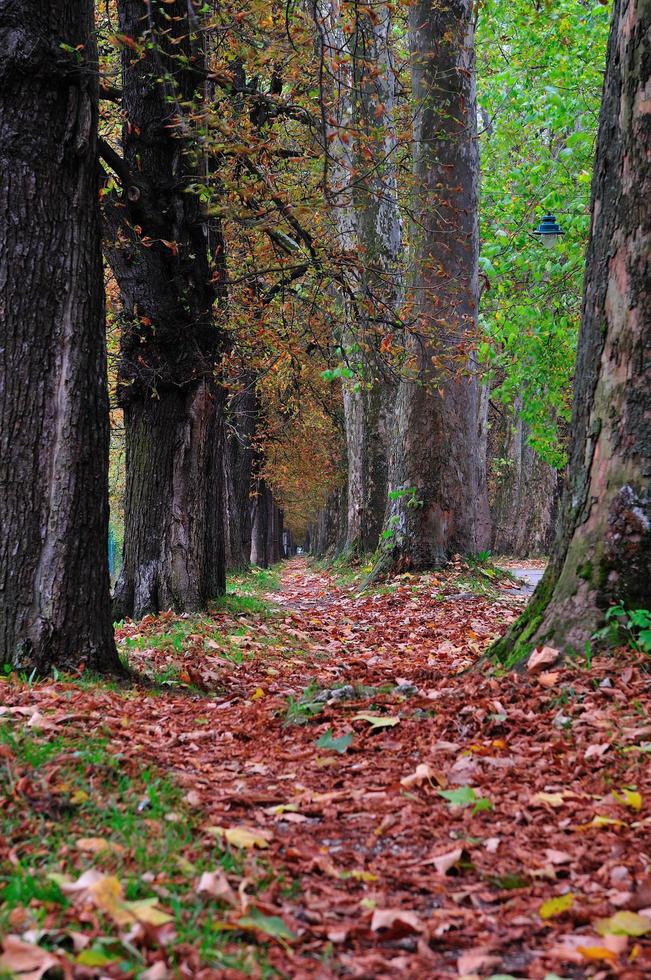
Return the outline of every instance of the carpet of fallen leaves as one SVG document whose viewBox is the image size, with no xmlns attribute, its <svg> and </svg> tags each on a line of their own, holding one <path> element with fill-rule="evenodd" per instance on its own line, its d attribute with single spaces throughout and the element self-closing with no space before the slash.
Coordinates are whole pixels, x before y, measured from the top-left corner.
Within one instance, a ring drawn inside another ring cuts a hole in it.
<svg viewBox="0 0 651 980">
<path fill-rule="evenodd" d="M 239 875 L 219 868 L 193 884 L 193 902 L 209 894 L 221 907 L 220 925 L 232 943 L 264 944 L 268 975 L 300 978 L 359 977 L 621 977 L 629 980 L 651 976 L 651 735 L 648 658 L 624 650 L 580 664 L 545 665 L 540 671 L 497 675 L 484 666 L 470 670 L 491 638 L 503 632 L 525 602 L 511 588 L 489 599 L 458 589 L 453 578 L 403 576 L 379 593 L 357 596 L 298 559 L 286 564 L 274 614 L 214 612 L 176 649 L 148 647 L 145 642 L 181 618 L 168 615 L 122 626 L 117 637 L 140 641 L 131 663 L 144 672 L 178 668 L 177 684 L 164 691 L 88 688 L 66 680 L 29 686 L 13 678 L 0 685 L 0 710 L 13 724 L 86 735 L 100 729 L 124 759 L 156 765 L 182 787 L 186 809 L 198 828 L 195 851 L 219 844 L 244 858 Z M 107 896 L 100 858 L 82 847 L 75 859 L 77 875 L 91 875 L 66 887 L 87 900 L 49 918 L 60 928 L 107 930 L 102 915 L 108 912 L 115 931 L 126 931 L 144 959 L 140 976 L 237 977 L 242 971 L 212 964 L 197 947 L 178 948 L 169 901 L 175 882 L 160 875 L 150 885 L 164 922 L 148 921 L 116 892 Z M 55 792 L 56 777 L 44 765 L 36 778 L 13 773 L 12 788 L 0 782 L 0 810 L 23 801 L 26 825 L 37 794 Z M 5 938 L 5 964 L 37 941 L 18 913 L 13 937 Z M 68 976 L 126 976 L 118 968 L 63 965 Z M 26 860 L 18 840 L 0 840 L 0 862 Z M 228 657 L 220 645 L 218 629 L 231 634 Z M 260 887 L 256 861 L 273 870 Z M 44 976 L 38 966 L 17 976 Z M 143 821 L 143 835 L 157 833 Z"/>
</svg>

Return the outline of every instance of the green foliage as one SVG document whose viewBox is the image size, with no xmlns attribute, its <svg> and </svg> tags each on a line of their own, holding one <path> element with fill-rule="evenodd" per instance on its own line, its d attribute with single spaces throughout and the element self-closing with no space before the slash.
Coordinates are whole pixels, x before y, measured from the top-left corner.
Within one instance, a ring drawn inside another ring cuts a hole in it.
<svg viewBox="0 0 651 980">
<path fill-rule="evenodd" d="M 610 9 L 602 4 L 579 4 L 572 0 L 536 5 L 518 0 L 511 4 L 488 0 L 482 4 L 477 39 L 482 171 L 481 212 L 482 249 L 480 263 L 485 282 L 481 306 L 482 339 L 478 352 L 492 379 L 494 398 L 508 406 L 522 395 L 522 417 L 529 427 L 531 445 L 545 460 L 558 467 L 564 465 L 563 428 L 571 416 L 571 384 L 580 315 L 584 259 L 589 223 L 589 199 L 596 128 L 601 95 Z M 546 211 L 555 213 L 565 233 L 554 249 L 546 250 L 530 234 Z"/>
<path fill-rule="evenodd" d="M 620 603 L 610 607 L 606 614 L 606 626 L 593 635 L 594 640 L 606 640 L 612 645 L 625 643 L 634 650 L 651 655 L 651 611 L 644 609 L 636 609 L 630 610 Z"/>
<path fill-rule="evenodd" d="M 353 733 L 347 733 L 338 737 L 334 737 L 332 729 L 328 729 L 316 742 L 316 747 L 331 750 L 341 754 L 345 753 L 352 744 L 353 740 Z"/>
</svg>

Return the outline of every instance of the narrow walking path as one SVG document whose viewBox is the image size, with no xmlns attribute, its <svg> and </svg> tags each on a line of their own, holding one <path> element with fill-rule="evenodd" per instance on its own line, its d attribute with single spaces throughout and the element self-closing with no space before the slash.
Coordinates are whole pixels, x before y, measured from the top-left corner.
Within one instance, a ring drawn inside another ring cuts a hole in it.
<svg viewBox="0 0 651 980">
<path fill-rule="evenodd" d="M 121 634 L 142 669 L 164 671 L 173 661 L 196 692 L 139 692 L 137 697 L 112 690 L 78 691 L 71 716 L 66 684 L 6 688 L 3 704 L 37 706 L 41 717 L 88 732 L 98 725 L 110 735 L 111 752 L 147 761 L 173 777 L 201 828 L 186 865 L 196 868 L 200 849 L 222 847 L 217 901 L 221 956 L 234 956 L 244 941 L 262 948 L 252 975 L 296 978 L 493 976 L 644 977 L 651 971 L 651 949 L 643 934 L 600 936 L 598 921 L 626 909 L 645 933 L 643 911 L 651 906 L 648 843 L 650 833 L 649 678 L 635 657 L 551 669 L 532 677 L 518 672 L 500 677 L 468 671 L 492 637 L 503 631 L 523 603 L 508 593 L 494 598 L 464 594 L 443 576 L 401 576 L 390 588 L 358 597 L 298 558 L 285 566 L 275 615 L 219 613 L 192 626 L 180 649 L 158 646 L 156 636 L 185 622 L 170 615 L 126 626 Z M 246 975 L 242 967 L 214 966 L 211 939 L 183 946 L 181 975 L 203 978 Z M 173 875 L 158 882 L 159 902 L 183 920 L 186 899 L 171 899 L 179 883 Z M 179 962 L 169 943 L 146 954 L 161 964 Z"/>
</svg>

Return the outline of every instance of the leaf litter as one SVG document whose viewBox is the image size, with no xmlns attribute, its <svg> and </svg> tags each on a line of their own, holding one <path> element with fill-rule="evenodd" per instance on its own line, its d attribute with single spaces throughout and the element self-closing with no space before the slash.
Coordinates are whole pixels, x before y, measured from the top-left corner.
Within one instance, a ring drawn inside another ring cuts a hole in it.
<svg viewBox="0 0 651 980">
<path fill-rule="evenodd" d="M 522 601 L 505 591 L 489 596 L 464 592 L 443 574 L 399 577 L 386 589 L 359 597 L 298 559 L 284 566 L 282 592 L 271 597 L 276 611 L 219 609 L 195 621 L 168 613 L 119 627 L 118 638 L 139 668 L 164 687 L 121 688 L 69 678 L 32 685 L 13 676 L 0 684 L 1 768 L 0 929 L 4 934 L 1 966 L 19 976 L 41 977 L 56 966 L 66 976 L 141 977 L 152 980 L 175 976 L 391 977 L 645 977 L 651 973 L 650 767 L 649 664 L 640 655 L 622 650 L 584 666 L 540 657 L 555 670 L 494 674 L 484 666 L 469 671 L 484 649 L 517 616 Z M 120 795 L 120 778 L 130 772 L 136 785 L 145 764 L 179 788 L 165 813 L 147 787 L 137 805 Z M 86 788 L 67 784 L 67 769 L 91 738 L 101 738 L 114 766 L 109 779 L 102 760 L 87 765 Z M 116 820 L 88 825 L 94 794 L 129 823 L 131 835 L 115 833 Z M 156 835 L 171 834 L 170 863 L 145 870 Z M 52 851 L 46 840 L 63 823 L 67 832 Z M 17 873 L 31 888 L 23 895 L 12 882 Z"/>
</svg>

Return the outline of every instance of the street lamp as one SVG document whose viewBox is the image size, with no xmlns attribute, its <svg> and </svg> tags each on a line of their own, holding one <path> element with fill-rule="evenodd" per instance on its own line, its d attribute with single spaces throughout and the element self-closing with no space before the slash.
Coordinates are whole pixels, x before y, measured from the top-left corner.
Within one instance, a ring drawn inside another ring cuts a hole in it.
<svg viewBox="0 0 651 980">
<path fill-rule="evenodd" d="M 538 227 L 532 234 L 536 236 L 541 244 L 547 248 L 552 248 L 564 233 L 553 214 L 545 214 Z"/>
</svg>

